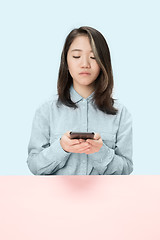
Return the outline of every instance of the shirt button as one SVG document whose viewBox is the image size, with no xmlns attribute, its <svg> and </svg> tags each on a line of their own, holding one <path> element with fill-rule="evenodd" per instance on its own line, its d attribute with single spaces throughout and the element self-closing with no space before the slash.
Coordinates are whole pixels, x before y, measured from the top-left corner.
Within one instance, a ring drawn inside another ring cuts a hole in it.
<svg viewBox="0 0 160 240">
<path fill-rule="evenodd" d="M 110 154 L 109 159 L 112 159 L 112 155 L 111 156 Z"/>
</svg>

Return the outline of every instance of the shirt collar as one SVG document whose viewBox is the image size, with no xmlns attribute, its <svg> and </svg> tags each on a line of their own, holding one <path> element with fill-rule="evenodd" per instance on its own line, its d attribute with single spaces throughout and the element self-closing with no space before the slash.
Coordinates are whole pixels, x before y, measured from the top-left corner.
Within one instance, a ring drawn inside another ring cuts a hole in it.
<svg viewBox="0 0 160 240">
<path fill-rule="evenodd" d="M 70 96 L 72 101 L 75 102 L 75 103 L 80 101 L 84 99 L 89 102 L 91 101 L 93 96 L 94 92 L 90 93 L 92 94 L 86 98 L 86 99 L 82 97 L 82 96 L 78 94 L 78 92 L 74 89 L 73 84 L 72 84 L 70 88 Z"/>
</svg>

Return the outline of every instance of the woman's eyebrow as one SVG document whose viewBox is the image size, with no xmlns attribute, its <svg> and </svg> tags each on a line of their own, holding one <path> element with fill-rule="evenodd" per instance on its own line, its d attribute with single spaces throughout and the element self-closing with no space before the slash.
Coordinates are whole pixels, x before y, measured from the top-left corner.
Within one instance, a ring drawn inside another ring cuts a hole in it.
<svg viewBox="0 0 160 240">
<path fill-rule="evenodd" d="M 76 51 L 84 51 L 80 49 L 74 49 L 72 50 L 71 51 L 71 52 Z M 94 52 L 92 50 L 89 52 Z"/>
</svg>

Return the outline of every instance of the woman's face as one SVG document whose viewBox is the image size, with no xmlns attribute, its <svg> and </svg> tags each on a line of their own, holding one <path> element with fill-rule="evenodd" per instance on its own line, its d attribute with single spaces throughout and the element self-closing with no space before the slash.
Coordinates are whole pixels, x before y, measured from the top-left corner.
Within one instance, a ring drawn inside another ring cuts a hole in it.
<svg viewBox="0 0 160 240">
<path fill-rule="evenodd" d="M 72 44 L 71 44 L 67 54 L 67 59 L 68 69 L 73 79 L 73 83 L 79 86 L 90 86 L 94 85 L 94 82 L 97 78 L 100 72 L 100 68 L 95 59 L 93 54 L 89 40 L 90 39 L 86 36 L 78 36 L 73 40 Z"/>
</svg>

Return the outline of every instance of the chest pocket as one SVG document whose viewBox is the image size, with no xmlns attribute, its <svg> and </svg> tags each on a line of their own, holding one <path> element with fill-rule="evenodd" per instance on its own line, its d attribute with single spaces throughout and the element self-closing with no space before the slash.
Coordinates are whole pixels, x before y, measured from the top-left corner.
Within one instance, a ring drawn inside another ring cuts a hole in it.
<svg viewBox="0 0 160 240">
<path fill-rule="evenodd" d="M 115 148 L 116 140 L 116 134 L 115 134 L 108 132 L 101 132 L 100 135 L 105 145 L 106 145 L 110 148 L 114 149 Z"/>
</svg>

